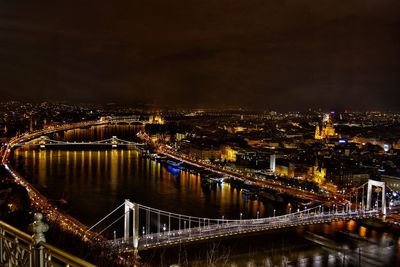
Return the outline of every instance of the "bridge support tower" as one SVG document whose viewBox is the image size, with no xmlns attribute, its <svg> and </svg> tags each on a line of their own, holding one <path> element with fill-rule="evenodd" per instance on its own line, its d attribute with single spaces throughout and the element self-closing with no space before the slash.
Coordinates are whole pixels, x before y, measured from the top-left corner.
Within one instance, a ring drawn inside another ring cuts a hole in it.
<svg viewBox="0 0 400 267">
<path fill-rule="evenodd" d="M 117 148 L 118 144 L 118 142 L 117 138 L 118 140 L 117 136 L 112 136 L 111 141 L 112 148 Z"/>
<path fill-rule="evenodd" d="M 371 209 L 372 195 L 372 186 L 380 187 L 382 190 L 381 194 L 382 202 L 382 214 L 386 215 L 386 197 L 385 186 L 385 182 L 382 182 L 369 179 L 368 181 L 367 196 L 367 207 L 366 205 L 367 210 Z"/>
<path fill-rule="evenodd" d="M 48 142 L 49 138 L 46 136 L 40 136 L 40 138 L 39 145 L 40 149 L 45 149 L 45 146 Z"/>
<path fill-rule="evenodd" d="M 132 237 L 133 245 L 136 252 L 138 250 L 139 232 L 139 205 L 135 203 L 133 203 L 129 200 L 125 200 L 124 208 L 125 212 L 124 217 L 124 240 L 125 242 L 129 242 L 130 229 L 130 216 L 131 210 L 133 215 L 132 222 Z"/>
</svg>

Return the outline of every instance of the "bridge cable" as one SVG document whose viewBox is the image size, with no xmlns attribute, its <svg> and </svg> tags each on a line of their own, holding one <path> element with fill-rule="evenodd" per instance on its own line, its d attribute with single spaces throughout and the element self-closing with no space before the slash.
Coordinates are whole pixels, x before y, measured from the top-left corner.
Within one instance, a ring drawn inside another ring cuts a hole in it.
<svg viewBox="0 0 400 267">
<path fill-rule="evenodd" d="M 125 216 L 128 212 L 131 212 L 129 211 L 128 211 L 125 213 L 117 219 L 110 224 L 108 226 L 98 233 L 97 234 L 95 237 L 96 237 L 101 234 L 110 227 Z"/>
<path fill-rule="evenodd" d="M 111 212 L 104 217 L 87 230 L 86 232 L 89 231 L 99 224 L 107 218 L 117 210 L 125 204 L 126 203 L 122 203 L 121 205 L 116 208 Z"/>
</svg>

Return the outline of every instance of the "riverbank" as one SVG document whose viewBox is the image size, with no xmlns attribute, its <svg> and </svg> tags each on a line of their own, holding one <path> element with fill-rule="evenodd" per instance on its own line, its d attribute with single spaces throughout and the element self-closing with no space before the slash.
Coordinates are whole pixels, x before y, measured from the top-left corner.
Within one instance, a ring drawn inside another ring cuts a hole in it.
<svg viewBox="0 0 400 267">
<path fill-rule="evenodd" d="M 125 256 L 128 262 L 124 263 L 117 260 L 122 257 L 118 252 L 114 252 L 103 246 L 99 243 L 90 242 L 82 240 L 81 236 L 72 233 L 59 225 L 58 220 L 53 221 L 45 221 L 49 226 L 49 230 L 45 233 L 46 241 L 50 244 L 59 248 L 89 262 L 91 262 L 99 266 L 128 266 L 132 263 L 133 259 Z M 29 233 L 28 225 L 33 222 L 33 214 L 42 210 L 32 202 L 25 187 L 15 182 L 15 180 L 6 170 L 4 166 L 0 166 L 0 219 L 24 232 Z"/>
</svg>

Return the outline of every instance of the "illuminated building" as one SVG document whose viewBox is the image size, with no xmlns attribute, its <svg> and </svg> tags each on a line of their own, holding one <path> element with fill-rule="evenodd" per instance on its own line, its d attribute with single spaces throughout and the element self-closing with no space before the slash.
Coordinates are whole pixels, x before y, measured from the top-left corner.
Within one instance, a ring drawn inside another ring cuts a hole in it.
<svg viewBox="0 0 400 267">
<path fill-rule="evenodd" d="M 283 162 L 285 163 L 277 164 L 276 163 L 275 171 L 277 174 L 291 178 L 295 177 L 295 164 L 293 163 Z"/>
<path fill-rule="evenodd" d="M 187 134 L 180 133 L 176 133 L 175 138 L 177 141 L 180 141 L 186 138 L 187 136 Z"/>
<path fill-rule="evenodd" d="M 321 184 L 325 182 L 326 174 L 326 168 L 319 166 L 317 159 L 315 165 L 316 166 L 310 167 L 309 171 L 309 175 L 314 182 L 318 184 Z"/>
<path fill-rule="evenodd" d="M 193 158 L 205 160 L 210 160 L 221 159 L 221 157 L 222 153 L 221 148 L 217 147 L 201 146 L 197 146 L 194 145 L 190 146 L 188 153 L 189 156 Z"/>
<path fill-rule="evenodd" d="M 231 162 L 236 162 L 237 158 L 236 156 L 238 152 L 238 151 L 229 146 L 225 146 L 222 151 L 221 158 L 223 160 L 225 160 Z"/>
<path fill-rule="evenodd" d="M 224 129 L 228 131 L 229 133 L 234 134 L 240 132 L 245 132 L 243 131 L 249 130 L 245 127 L 239 126 L 230 127 L 224 126 Z"/>
<path fill-rule="evenodd" d="M 159 113 L 158 114 L 154 116 L 150 116 L 149 119 L 149 121 L 147 121 L 151 124 L 164 124 L 165 122 L 165 121 Z"/>
<path fill-rule="evenodd" d="M 336 135 L 334 127 L 329 115 L 330 114 L 325 114 L 324 117 L 323 121 L 321 125 L 319 123 L 316 127 L 315 132 L 315 139 L 319 140 L 326 139 L 331 137 L 335 137 Z"/>
</svg>

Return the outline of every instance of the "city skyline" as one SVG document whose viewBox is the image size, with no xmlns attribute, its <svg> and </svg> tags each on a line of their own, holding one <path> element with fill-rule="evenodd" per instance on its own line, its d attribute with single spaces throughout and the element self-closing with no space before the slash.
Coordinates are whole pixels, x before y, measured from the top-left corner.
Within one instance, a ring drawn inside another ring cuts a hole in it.
<svg viewBox="0 0 400 267">
<path fill-rule="evenodd" d="M 153 0 L 147 1 L 121 0 L 45 1 L 0 1 L 0 266 L 182 266 L 400 266 L 400 0 L 351 0 L 344 1 L 246 0 Z"/>
</svg>

